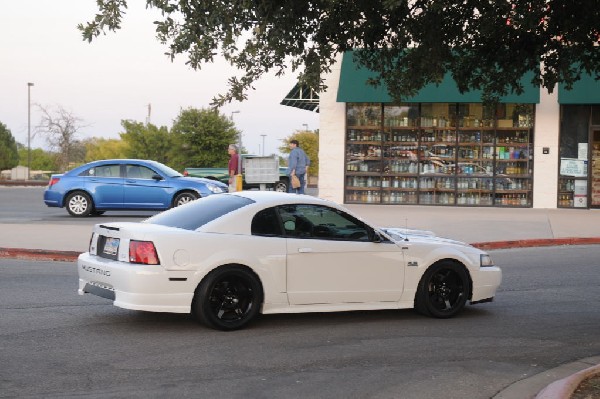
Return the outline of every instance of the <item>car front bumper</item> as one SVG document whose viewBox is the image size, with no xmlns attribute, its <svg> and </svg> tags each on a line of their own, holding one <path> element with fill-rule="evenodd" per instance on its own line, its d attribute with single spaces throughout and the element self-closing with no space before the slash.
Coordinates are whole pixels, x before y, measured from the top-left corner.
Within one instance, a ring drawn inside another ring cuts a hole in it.
<svg viewBox="0 0 600 399">
<path fill-rule="evenodd" d="M 471 303 L 484 302 L 491 300 L 495 295 L 498 288 L 502 280 L 502 272 L 500 268 L 496 266 L 490 267 L 482 267 L 476 272 L 471 274 L 473 282 Z"/>
</svg>

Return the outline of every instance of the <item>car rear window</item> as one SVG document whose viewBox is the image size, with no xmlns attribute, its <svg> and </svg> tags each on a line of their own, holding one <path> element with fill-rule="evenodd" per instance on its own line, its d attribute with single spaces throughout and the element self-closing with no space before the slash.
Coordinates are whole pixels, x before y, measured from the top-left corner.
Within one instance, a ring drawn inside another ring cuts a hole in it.
<svg viewBox="0 0 600 399">
<path fill-rule="evenodd" d="M 256 202 L 250 199 L 233 195 L 211 195 L 161 213 L 149 218 L 143 222 L 146 223 L 162 225 L 190 230 L 194 230 L 204 225 L 209 222 L 237 209 Z"/>
</svg>

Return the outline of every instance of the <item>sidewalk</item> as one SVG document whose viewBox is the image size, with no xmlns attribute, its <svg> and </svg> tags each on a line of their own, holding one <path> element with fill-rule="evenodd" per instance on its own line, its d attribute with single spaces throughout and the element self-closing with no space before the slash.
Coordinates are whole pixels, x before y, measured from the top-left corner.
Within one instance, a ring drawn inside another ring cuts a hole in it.
<svg viewBox="0 0 600 399">
<path fill-rule="evenodd" d="M 437 235 L 465 242 L 488 250 L 529 246 L 587 244 L 600 244 L 600 210 L 576 209 L 485 208 L 383 205 L 346 205 L 349 209 L 367 221 L 382 227 L 403 227 L 433 231 Z M 84 224 L 79 218 L 76 224 L 60 225 L 33 222 L 5 224 L 0 225 L 0 249 L 21 249 L 62 252 L 86 252 L 93 224 L 113 220 L 109 211 L 106 216 L 86 219 Z"/>
</svg>

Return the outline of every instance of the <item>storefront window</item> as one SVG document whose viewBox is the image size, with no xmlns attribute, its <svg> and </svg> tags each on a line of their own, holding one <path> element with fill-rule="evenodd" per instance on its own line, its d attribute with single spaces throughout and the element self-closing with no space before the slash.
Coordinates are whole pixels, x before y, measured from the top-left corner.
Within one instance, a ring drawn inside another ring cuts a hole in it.
<svg viewBox="0 0 600 399">
<path fill-rule="evenodd" d="M 586 105 L 570 105 L 561 107 L 560 150 L 560 157 L 558 193 L 558 207 L 582 207 L 587 208 L 588 164 L 588 146 L 589 140 L 590 106 Z"/>
<path fill-rule="evenodd" d="M 345 202 L 351 203 L 418 204 L 481 206 L 531 206 L 532 146 L 533 104 L 503 104 L 493 111 L 478 104 L 432 103 L 423 104 L 407 103 L 403 104 L 348 104 L 347 120 L 346 173 Z M 368 124 L 379 119 L 381 124 Z"/>
</svg>

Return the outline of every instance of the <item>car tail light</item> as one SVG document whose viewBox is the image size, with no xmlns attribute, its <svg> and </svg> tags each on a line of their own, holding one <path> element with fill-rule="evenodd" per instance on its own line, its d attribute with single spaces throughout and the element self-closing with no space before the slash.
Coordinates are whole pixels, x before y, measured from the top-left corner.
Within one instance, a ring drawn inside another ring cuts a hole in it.
<svg viewBox="0 0 600 399">
<path fill-rule="evenodd" d="M 48 187 L 50 187 L 58 183 L 60 179 L 56 177 L 53 177 L 49 182 Z"/>
<path fill-rule="evenodd" d="M 136 241 L 132 240 L 129 244 L 129 261 L 132 263 L 155 265 L 160 264 L 155 247 L 153 243 L 149 241 Z"/>
</svg>

